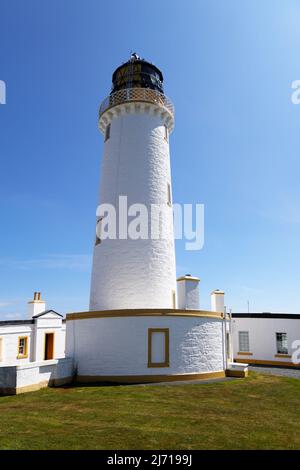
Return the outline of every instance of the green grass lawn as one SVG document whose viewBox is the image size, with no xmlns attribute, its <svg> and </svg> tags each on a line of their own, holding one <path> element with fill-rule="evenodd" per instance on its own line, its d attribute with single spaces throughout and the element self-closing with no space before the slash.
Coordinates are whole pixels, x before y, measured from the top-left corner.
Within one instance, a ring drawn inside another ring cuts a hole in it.
<svg viewBox="0 0 300 470">
<path fill-rule="evenodd" d="M 252 373 L 249 378 L 208 384 L 153 386 L 103 386 L 44 389 L 40 391 L 16 396 L 0 397 L 0 449 L 202 449 L 300 449 L 300 380 Z"/>
</svg>

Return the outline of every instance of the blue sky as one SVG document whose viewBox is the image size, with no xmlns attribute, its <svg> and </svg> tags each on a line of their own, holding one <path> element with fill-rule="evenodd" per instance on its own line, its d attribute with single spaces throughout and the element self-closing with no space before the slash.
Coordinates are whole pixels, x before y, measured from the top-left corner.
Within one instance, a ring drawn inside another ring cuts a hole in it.
<svg viewBox="0 0 300 470">
<path fill-rule="evenodd" d="M 172 98 L 176 108 L 175 130 L 171 138 L 171 157 L 174 201 L 182 203 L 205 203 L 205 244 L 200 252 L 186 252 L 182 241 L 176 243 L 178 274 L 192 273 L 201 277 L 201 308 L 209 308 L 209 292 L 217 287 L 226 291 L 226 305 L 234 311 L 246 311 L 249 300 L 251 311 L 300 312 L 300 306 L 300 184 L 299 143 L 300 107 L 291 103 L 291 82 L 300 78 L 299 44 L 300 40 L 300 3 L 296 0 L 190 0 L 185 2 L 170 0 L 100 2 L 96 0 L 1 0 L 0 55 L 0 77 L 7 85 L 7 105 L 0 105 L 0 213 L 1 217 L 0 246 L 0 319 L 25 316 L 26 304 L 35 289 L 41 291 L 51 307 L 62 313 L 87 309 L 97 198 L 103 142 L 97 127 L 97 115 L 100 101 L 109 94 L 113 69 L 128 59 L 131 49 L 156 64 L 164 73 L 166 94 Z"/>
</svg>

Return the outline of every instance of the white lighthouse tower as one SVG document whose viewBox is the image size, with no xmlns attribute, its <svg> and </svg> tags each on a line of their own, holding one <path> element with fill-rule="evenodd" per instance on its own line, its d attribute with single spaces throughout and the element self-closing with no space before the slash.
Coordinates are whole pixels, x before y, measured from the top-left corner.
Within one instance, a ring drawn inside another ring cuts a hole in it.
<svg viewBox="0 0 300 470">
<path fill-rule="evenodd" d="M 110 204 L 116 210 L 116 233 L 114 238 L 105 238 L 104 232 L 111 229 L 106 226 L 104 216 L 97 218 L 97 235 L 94 249 L 90 299 L 90 310 L 104 310 L 134 308 L 176 308 L 176 281 L 173 224 L 169 139 L 174 123 L 174 109 L 172 103 L 163 93 L 163 77 L 161 71 L 154 65 L 139 58 L 136 54 L 132 54 L 130 60 L 116 69 L 112 78 L 113 84 L 111 94 L 101 103 L 99 115 L 99 127 L 104 137 L 104 148 L 100 187 L 99 204 Z M 144 226 L 139 232 L 130 233 L 130 223 L 137 224 L 142 217 Z M 140 203 L 144 207 L 143 211 L 139 210 Z M 145 216 L 147 225 L 145 231 Z"/>
<path fill-rule="evenodd" d="M 157 67 L 133 54 L 129 61 L 117 68 L 113 75 L 113 86 L 110 94 L 100 105 L 99 126 L 104 136 L 104 148 L 99 199 L 101 210 L 97 210 L 97 233 L 94 250 L 90 300 L 90 310 L 83 312 L 74 312 L 67 315 L 66 356 L 73 358 L 77 382 L 93 382 L 134 383 L 225 377 L 226 364 L 224 334 L 224 312 L 199 310 L 199 278 L 188 275 L 178 278 L 178 303 L 176 299 L 176 286 L 171 179 L 169 147 L 169 136 L 174 126 L 174 107 L 163 91 L 163 75 Z M 117 227 L 108 226 L 115 218 Z M 114 217 L 108 217 L 111 208 Z"/>
</svg>

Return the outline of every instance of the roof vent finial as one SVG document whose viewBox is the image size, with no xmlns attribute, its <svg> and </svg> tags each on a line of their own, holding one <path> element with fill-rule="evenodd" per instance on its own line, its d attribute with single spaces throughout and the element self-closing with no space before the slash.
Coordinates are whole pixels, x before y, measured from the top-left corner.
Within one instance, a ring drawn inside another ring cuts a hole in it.
<svg viewBox="0 0 300 470">
<path fill-rule="evenodd" d="M 130 58 L 130 60 L 139 60 L 140 58 L 140 57 L 136 52 L 132 52 Z"/>
</svg>

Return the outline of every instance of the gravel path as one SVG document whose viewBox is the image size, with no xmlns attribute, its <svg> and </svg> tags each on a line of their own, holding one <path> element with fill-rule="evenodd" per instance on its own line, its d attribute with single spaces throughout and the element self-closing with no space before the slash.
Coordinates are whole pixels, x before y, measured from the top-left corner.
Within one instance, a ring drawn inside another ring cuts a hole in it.
<svg viewBox="0 0 300 470">
<path fill-rule="evenodd" d="M 251 370 L 259 373 L 263 373 L 280 376 L 284 376 L 293 378 L 300 379 L 300 369 L 284 368 L 275 367 L 257 366 L 249 366 L 249 370 Z"/>
</svg>

